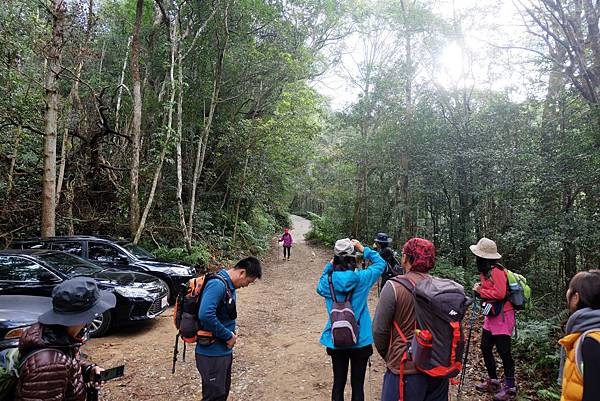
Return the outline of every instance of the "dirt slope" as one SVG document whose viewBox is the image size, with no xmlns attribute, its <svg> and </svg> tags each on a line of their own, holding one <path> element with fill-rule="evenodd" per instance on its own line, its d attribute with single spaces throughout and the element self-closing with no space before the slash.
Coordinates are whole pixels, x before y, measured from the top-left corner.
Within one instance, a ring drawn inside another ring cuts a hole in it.
<svg viewBox="0 0 600 401">
<path fill-rule="evenodd" d="M 330 251 L 306 244 L 302 238 L 309 228 L 309 221 L 294 216 L 292 234 L 296 242 L 292 250 L 290 261 L 283 261 L 281 248 L 275 241 L 271 255 L 264 259 L 264 278 L 253 285 L 238 292 L 238 327 L 239 336 L 234 355 L 231 400 L 242 401 L 289 401 L 304 400 L 329 401 L 332 378 L 330 360 L 318 340 L 327 318 L 323 300 L 314 291 L 325 263 L 331 256 Z M 105 400 L 201 400 L 200 378 L 195 367 L 193 349 L 189 347 L 185 363 L 180 352 L 176 376 L 171 375 L 172 352 L 175 335 L 170 310 L 154 321 L 119 330 L 114 334 L 104 338 L 91 340 L 84 350 L 97 363 L 105 367 L 126 363 L 126 376 L 106 384 L 101 398 Z M 367 401 L 378 401 L 384 369 L 381 359 L 375 354 L 372 359 L 371 379 L 367 373 L 365 392 Z M 377 302 L 374 289 L 370 302 L 372 312 Z M 471 395 L 463 397 L 464 401 L 480 399 Z"/>
</svg>

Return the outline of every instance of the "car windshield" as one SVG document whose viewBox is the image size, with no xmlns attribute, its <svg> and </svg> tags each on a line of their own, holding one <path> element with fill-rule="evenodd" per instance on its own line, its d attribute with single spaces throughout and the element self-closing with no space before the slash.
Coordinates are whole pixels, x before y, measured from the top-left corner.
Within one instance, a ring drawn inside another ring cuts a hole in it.
<svg viewBox="0 0 600 401">
<path fill-rule="evenodd" d="M 92 275 L 103 270 L 104 269 L 100 267 L 76 256 L 64 253 L 50 253 L 38 256 L 41 260 L 62 273 L 72 277 L 86 275 Z"/>
<path fill-rule="evenodd" d="M 134 255 L 136 257 L 140 259 L 155 259 L 155 256 L 141 247 L 140 246 L 130 243 L 128 244 L 124 244 L 123 247 L 128 251 Z"/>
</svg>

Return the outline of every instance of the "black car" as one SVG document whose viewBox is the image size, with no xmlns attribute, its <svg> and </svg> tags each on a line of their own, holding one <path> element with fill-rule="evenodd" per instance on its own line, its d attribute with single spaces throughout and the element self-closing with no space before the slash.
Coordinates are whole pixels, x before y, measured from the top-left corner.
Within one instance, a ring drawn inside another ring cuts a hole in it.
<svg viewBox="0 0 600 401">
<path fill-rule="evenodd" d="M 0 350 L 17 346 L 21 335 L 29 326 L 37 322 L 39 316 L 52 308 L 51 297 L 45 297 L 18 295 L 0 295 Z"/>
<path fill-rule="evenodd" d="M 81 258 L 62 252 L 43 249 L 31 249 L 27 250 L 8 250 L 0 252 L 0 295 L 21 295 L 50 296 L 54 287 L 62 281 L 78 276 L 87 276 L 96 279 L 99 289 L 111 291 L 115 294 L 117 301 L 115 308 L 111 309 L 96 317 L 91 326 L 90 335 L 97 337 L 106 333 L 111 326 L 127 322 L 151 319 L 164 312 L 168 305 L 168 290 L 162 281 L 153 276 L 139 272 L 110 269 L 95 265 Z"/>
<path fill-rule="evenodd" d="M 14 249 L 23 249 L 42 248 L 56 250 L 70 253 L 88 260 L 95 264 L 109 268 L 130 270 L 142 272 L 158 277 L 167 284 L 169 292 L 168 297 L 170 302 L 173 303 L 180 287 L 196 275 L 195 269 L 189 266 L 159 260 L 149 252 L 138 246 L 127 242 L 92 236 L 66 236 L 64 237 L 53 237 L 46 239 L 35 239 L 15 241 L 10 246 Z"/>
</svg>

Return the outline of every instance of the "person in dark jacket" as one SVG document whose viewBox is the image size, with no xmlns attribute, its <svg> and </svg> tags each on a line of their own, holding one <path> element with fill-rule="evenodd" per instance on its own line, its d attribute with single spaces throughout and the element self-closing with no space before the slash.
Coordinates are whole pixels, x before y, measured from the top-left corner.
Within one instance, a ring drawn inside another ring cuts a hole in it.
<svg viewBox="0 0 600 401">
<path fill-rule="evenodd" d="M 234 267 L 227 270 L 223 269 L 218 272 L 219 278 L 212 279 L 205 284 L 198 313 L 199 322 L 202 329 L 211 333 L 215 340 L 205 343 L 197 342 L 195 353 L 197 367 L 202 379 L 202 401 L 226 401 L 230 392 L 231 381 L 233 348 L 236 344 L 237 336 L 235 331 L 237 314 L 236 305 L 236 289 L 246 287 L 262 277 L 262 267 L 258 259 L 254 257 L 249 257 L 239 261 Z"/>
<path fill-rule="evenodd" d="M 386 263 L 386 267 L 381 277 L 379 287 L 379 293 L 388 279 L 400 274 L 403 274 L 403 270 L 396 259 L 394 250 L 391 248 L 392 240 L 386 233 L 378 233 L 374 241 L 377 251 Z"/>
<path fill-rule="evenodd" d="M 15 401 L 85 401 L 87 386 L 100 387 L 99 376 L 103 369 L 90 363 L 81 360 L 79 349 L 87 338 L 88 326 L 96 316 L 115 306 L 116 300 L 114 294 L 99 290 L 94 279 L 80 277 L 65 281 L 54 288 L 52 296 L 53 308 L 39 317 L 38 322 L 30 327 L 22 336 L 19 343 L 19 353 L 25 360 L 19 372 L 19 377 L 16 388 Z"/>
<path fill-rule="evenodd" d="M 384 377 L 381 401 L 448 401 L 449 380 L 445 378 L 438 378 L 429 376 L 418 371 L 408 356 L 408 349 L 412 340 L 416 324 L 415 310 L 412 292 L 407 289 L 397 278 L 391 278 L 386 284 L 382 290 L 379 302 L 376 308 L 373 323 L 373 336 L 376 349 L 385 362 L 387 367 Z M 402 253 L 402 266 L 405 272 L 404 278 L 415 284 L 430 277 L 428 272 L 435 267 L 435 246 L 429 241 L 422 238 L 412 238 L 404 245 Z"/>
<path fill-rule="evenodd" d="M 337 300 L 343 299 L 351 292 L 350 302 L 357 321 L 359 330 L 356 345 L 349 348 L 336 348 L 333 343 L 331 328 L 331 319 L 328 319 L 320 341 L 326 348 L 327 354 L 331 357 L 334 377 L 333 382 L 332 401 L 343 401 L 349 365 L 351 366 L 352 401 L 364 401 L 364 382 L 368 361 L 372 353 L 372 345 L 371 320 L 368 308 L 368 297 L 370 290 L 380 277 L 385 267 L 385 263 L 379 254 L 368 247 L 364 247 L 357 240 L 343 239 L 336 242 L 334 250 L 334 257 L 325 267 L 317 287 L 317 293 L 324 297 L 328 315 L 330 316 L 333 303 L 333 299 L 329 284 L 329 276 L 331 275 L 333 289 Z M 364 258 L 371 263 L 367 269 L 356 270 L 356 251 L 363 252 Z"/>
</svg>

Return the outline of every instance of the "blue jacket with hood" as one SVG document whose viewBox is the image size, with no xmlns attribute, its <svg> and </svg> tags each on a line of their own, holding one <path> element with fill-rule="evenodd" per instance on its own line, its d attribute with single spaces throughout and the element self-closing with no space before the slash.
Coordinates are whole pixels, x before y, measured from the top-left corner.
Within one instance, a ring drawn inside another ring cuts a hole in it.
<svg viewBox="0 0 600 401">
<path fill-rule="evenodd" d="M 385 269 L 386 263 L 377 252 L 365 246 L 364 249 L 364 258 L 371 262 L 370 266 L 366 269 L 354 271 L 335 271 L 332 275 L 332 280 L 336 298 L 338 301 L 343 300 L 349 291 L 353 291 L 351 302 L 353 309 L 359 325 L 359 331 L 357 343 L 353 348 L 357 348 L 364 347 L 373 343 L 372 330 L 372 324 L 368 306 L 368 297 L 370 290 Z M 325 267 L 317 287 L 317 293 L 325 298 L 327 312 L 329 317 L 331 311 L 333 300 L 330 293 L 328 278 L 329 273 L 333 271 L 333 266 L 330 261 Z M 331 336 L 331 322 L 329 318 L 321 336 L 320 343 L 329 348 L 335 348 Z"/>
</svg>

